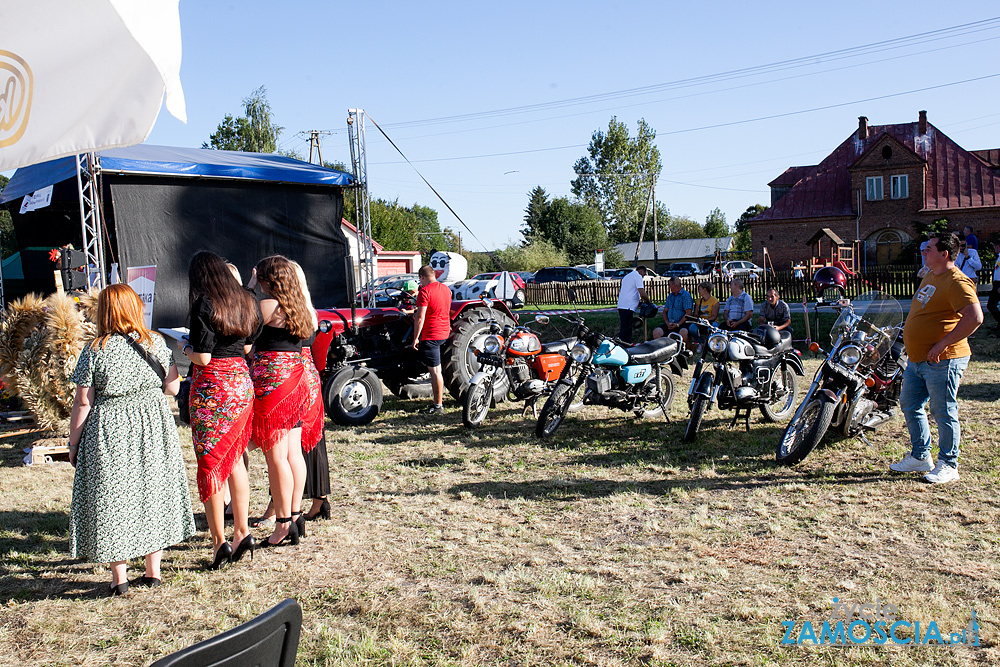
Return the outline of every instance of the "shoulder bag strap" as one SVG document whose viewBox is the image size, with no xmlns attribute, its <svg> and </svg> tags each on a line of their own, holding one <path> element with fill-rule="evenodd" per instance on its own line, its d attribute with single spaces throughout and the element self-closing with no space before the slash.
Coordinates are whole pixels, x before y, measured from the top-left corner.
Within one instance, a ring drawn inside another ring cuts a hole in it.
<svg viewBox="0 0 1000 667">
<path fill-rule="evenodd" d="M 165 383 L 166 372 L 158 360 L 130 336 L 126 334 L 120 334 L 130 345 L 149 365 L 156 374 L 160 380 L 161 384 Z"/>
</svg>

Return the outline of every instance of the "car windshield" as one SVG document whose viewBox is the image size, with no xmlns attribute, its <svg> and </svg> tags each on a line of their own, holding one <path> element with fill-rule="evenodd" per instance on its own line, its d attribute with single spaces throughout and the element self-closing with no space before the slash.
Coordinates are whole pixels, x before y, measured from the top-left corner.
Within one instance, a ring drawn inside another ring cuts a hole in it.
<svg viewBox="0 0 1000 667">
<path fill-rule="evenodd" d="M 473 276 L 472 280 L 488 280 L 492 279 L 499 274 L 493 273 L 481 273 Z"/>
<path fill-rule="evenodd" d="M 580 267 L 575 270 L 580 272 L 588 279 L 595 280 L 600 278 L 597 273 L 587 268 Z"/>
</svg>

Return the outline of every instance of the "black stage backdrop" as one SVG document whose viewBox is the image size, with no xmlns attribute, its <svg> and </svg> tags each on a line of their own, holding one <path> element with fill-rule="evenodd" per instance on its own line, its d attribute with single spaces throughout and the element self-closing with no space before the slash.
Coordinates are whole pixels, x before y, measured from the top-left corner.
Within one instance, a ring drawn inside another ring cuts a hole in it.
<svg viewBox="0 0 1000 667">
<path fill-rule="evenodd" d="M 348 306 L 344 261 L 349 249 L 340 225 L 343 206 L 343 189 L 338 186 L 307 185 L 238 180 L 220 180 L 103 173 L 103 202 L 108 246 L 114 249 L 106 262 L 118 261 L 124 281 L 126 267 L 156 265 L 156 285 L 152 327 L 186 326 L 189 259 L 201 249 L 215 251 L 236 265 L 246 282 L 255 263 L 270 254 L 284 254 L 303 266 L 316 307 Z M 70 243 L 81 249 L 79 214 L 75 180 L 57 184 L 51 206 L 22 215 L 11 205 L 19 247 L 55 247 Z M 42 251 L 28 258 L 22 253 L 27 289 L 47 294 L 54 289 L 53 271 L 56 267 Z"/>
</svg>

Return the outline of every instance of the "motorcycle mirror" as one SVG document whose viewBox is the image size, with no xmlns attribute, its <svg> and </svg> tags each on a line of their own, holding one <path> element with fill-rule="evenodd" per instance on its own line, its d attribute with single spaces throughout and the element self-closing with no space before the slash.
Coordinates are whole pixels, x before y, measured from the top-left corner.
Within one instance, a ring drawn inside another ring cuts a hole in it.
<svg viewBox="0 0 1000 667">
<path fill-rule="evenodd" d="M 575 303 L 576 301 L 576 290 L 572 288 L 568 288 L 568 299 L 571 303 Z"/>
<path fill-rule="evenodd" d="M 332 329 L 332 323 L 328 320 L 323 320 L 318 323 L 318 327 L 319 331 L 323 333 L 329 333 Z"/>
<path fill-rule="evenodd" d="M 550 323 L 550 318 L 545 315 L 536 315 L 534 319 L 536 323 L 544 325 Z"/>
</svg>

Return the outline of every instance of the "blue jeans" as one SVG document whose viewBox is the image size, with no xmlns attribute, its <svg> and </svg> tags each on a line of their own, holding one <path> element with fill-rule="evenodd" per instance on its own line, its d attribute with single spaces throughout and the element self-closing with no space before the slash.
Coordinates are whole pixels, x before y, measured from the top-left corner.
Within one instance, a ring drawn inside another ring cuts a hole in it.
<svg viewBox="0 0 1000 667">
<path fill-rule="evenodd" d="M 913 457 L 920 459 L 929 458 L 932 443 L 925 406 L 930 398 L 930 411 L 938 427 L 939 445 L 939 459 L 948 465 L 956 468 L 959 454 L 960 430 L 957 402 L 957 393 L 960 382 L 969 360 L 969 356 L 942 360 L 938 363 L 922 362 L 918 363 L 910 362 L 904 373 L 899 403 L 910 435 Z"/>
</svg>

